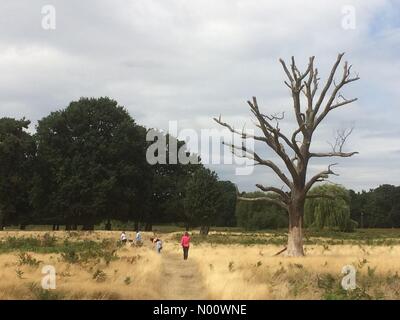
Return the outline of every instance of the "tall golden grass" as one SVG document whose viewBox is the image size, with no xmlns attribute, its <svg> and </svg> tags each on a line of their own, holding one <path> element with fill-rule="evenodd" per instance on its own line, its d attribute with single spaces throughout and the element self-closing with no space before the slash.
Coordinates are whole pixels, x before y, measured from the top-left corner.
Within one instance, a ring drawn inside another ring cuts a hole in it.
<svg viewBox="0 0 400 320">
<path fill-rule="evenodd" d="M 323 246 L 315 245 L 306 247 L 306 257 L 292 258 L 281 256 L 273 256 L 283 248 L 272 245 L 255 246 L 225 245 L 199 245 L 190 250 L 190 258 L 196 261 L 210 299 L 400 299 L 400 246 L 365 246 L 345 245 Z M 357 290 L 345 291 L 340 284 L 344 276 L 341 269 L 346 265 L 355 266 Z"/>
<path fill-rule="evenodd" d="M 98 260 L 82 264 L 67 263 L 62 259 L 60 254 L 45 254 L 29 253 L 32 258 L 41 262 L 38 266 L 20 265 L 18 252 L 12 253 L 0 254 L 0 299 L 41 299 L 45 298 L 66 299 L 156 299 L 160 297 L 159 293 L 160 273 L 156 271 L 161 268 L 161 257 L 153 250 L 147 247 L 133 247 L 127 245 L 117 251 L 118 259 L 108 263 Z M 41 287 L 41 281 L 44 276 L 41 272 L 44 265 L 53 265 L 56 269 L 56 290 L 49 290 L 49 295 Z M 74 241 L 86 239 L 92 240 L 113 239 L 119 239 L 119 232 L 77 232 L 74 236 Z M 12 236 L 24 237 L 41 236 L 44 232 L 1 232 L 1 238 Z M 61 240 L 67 238 L 68 234 L 64 232 L 53 232 L 54 236 Z M 98 269 L 104 274 L 103 278 L 93 278 Z"/>
<path fill-rule="evenodd" d="M 400 246 L 325 245 L 312 245 L 306 246 L 307 257 L 293 258 L 273 255 L 282 248 L 274 245 L 217 245 L 203 244 L 191 245 L 188 262 L 182 260 L 180 246 L 172 235 L 163 235 L 164 243 L 163 254 L 157 254 L 148 240 L 152 233 L 144 233 L 145 246 L 141 247 L 124 246 L 116 251 L 117 259 L 107 262 L 99 259 L 82 263 L 67 263 L 60 254 L 51 254 L 27 253 L 34 259 L 41 262 L 37 265 L 21 264 L 18 251 L 0 254 L 0 299 L 172 299 L 398 299 L 400 295 Z M 116 242 L 119 237 L 119 232 L 81 232 L 69 233 L 60 231 L 51 233 L 61 242 L 66 239 L 73 241 L 112 239 Z M 356 277 L 357 289 L 352 291 L 344 291 L 340 284 L 344 276 L 341 272 L 344 265 L 353 265 L 357 271 Z M 40 287 L 42 276 L 41 270 L 43 265 L 53 265 L 56 269 L 56 289 L 47 291 Z M 0 232 L 0 242 L 8 237 L 42 237 L 44 232 L 15 232 Z M 100 271 L 101 277 L 95 277 Z"/>
</svg>

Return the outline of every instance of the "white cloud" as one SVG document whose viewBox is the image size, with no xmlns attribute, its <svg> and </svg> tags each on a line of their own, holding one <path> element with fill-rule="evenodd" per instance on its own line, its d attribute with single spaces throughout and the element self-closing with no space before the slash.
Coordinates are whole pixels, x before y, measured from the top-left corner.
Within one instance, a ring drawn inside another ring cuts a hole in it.
<svg viewBox="0 0 400 320">
<path fill-rule="evenodd" d="M 345 51 L 346 56 L 362 79 L 345 90 L 345 97 L 360 97 L 357 103 L 332 113 L 318 132 L 315 148 L 328 148 L 326 141 L 332 138 L 332 132 L 337 128 L 354 124 L 355 130 L 347 148 L 361 151 L 355 159 L 340 159 L 341 176 L 336 181 L 357 189 L 375 186 L 385 182 L 400 183 L 393 170 L 400 154 L 392 151 L 399 149 L 398 119 L 400 115 L 399 104 L 398 56 L 400 31 L 397 21 L 399 8 L 394 1 L 362 0 L 312 1 L 212 0 L 185 1 L 181 0 L 92 1 L 52 1 L 57 13 L 57 27 L 55 31 L 46 31 L 41 28 L 41 8 L 47 1 L 7 1 L 0 3 L 0 26 L 3 31 L 0 35 L 0 108 L 3 115 L 19 117 L 25 115 L 35 122 L 52 110 L 60 108 L 81 96 L 110 96 L 126 107 L 138 122 L 149 127 L 167 128 L 169 120 L 178 120 L 181 128 L 217 128 L 211 117 L 222 114 L 226 121 L 231 121 L 239 127 L 252 125 L 246 100 L 255 95 L 266 112 L 286 111 L 288 123 L 282 125 L 282 130 L 289 130 L 294 125 L 287 88 L 283 84 L 284 75 L 278 62 L 279 57 L 289 59 L 294 54 L 299 65 L 306 66 L 309 56 L 314 54 L 323 81 L 338 52 Z M 234 168 L 215 167 L 216 171 L 247 189 L 253 189 L 256 182 L 279 184 L 269 171 L 259 169 L 250 177 L 234 177 Z M 343 5 L 353 5 L 356 10 L 356 30 L 344 30 L 341 26 Z"/>
</svg>

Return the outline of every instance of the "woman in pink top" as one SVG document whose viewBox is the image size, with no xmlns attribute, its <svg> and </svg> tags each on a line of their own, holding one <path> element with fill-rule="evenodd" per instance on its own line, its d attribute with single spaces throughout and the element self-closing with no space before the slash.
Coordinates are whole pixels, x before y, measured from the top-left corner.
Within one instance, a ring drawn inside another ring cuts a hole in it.
<svg viewBox="0 0 400 320">
<path fill-rule="evenodd" d="M 190 244 L 190 237 L 188 232 L 185 232 L 181 239 L 181 243 L 183 250 L 184 261 L 185 259 L 186 261 L 188 257 L 188 253 Z"/>
</svg>

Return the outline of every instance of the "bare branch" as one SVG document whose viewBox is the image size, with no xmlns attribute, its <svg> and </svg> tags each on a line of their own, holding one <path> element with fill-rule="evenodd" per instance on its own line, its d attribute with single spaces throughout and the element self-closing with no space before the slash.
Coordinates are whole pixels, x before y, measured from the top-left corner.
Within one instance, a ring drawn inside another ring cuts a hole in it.
<svg viewBox="0 0 400 320">
<path fill-rule="evenodd" d="M 354 155 L 359 154 L 359 152 L 347 152 L 349 153 L 341 152 L 328 152 L 324 153 L 323 152 L 319 153 L 310 153 L 310 157 L 350 157 Z"/>
<path fill-rule="evenodd" d="M 287 205 L 284 201 L 277 199 L 271 198 L 266 196 L 264 197 L 260 197 L 252 198 L 242 197 L 237 186 L 238 185 L 235 185 L 237 196 L 237 200 L 242 201 L 252 202 L 265 201 L 279 206 L 286 210 L 288 209 Z"/>
<path fill-rule="evenodd" d="M 314 108 L 314 118 L 315 118 L 324 99 L 326 94 L 330 87 L 334 78 L 334 76 L 344 54 L 345 53 L 340 53 L 338 56 L 336 61 L 332 68 L 328 79 L 324 87 L 316 104 Z"/>
<path fill-rule="evenodd" d="M 223 144 L 229 146 L 234 154 L 237 154 L 233 151 L 235 150 L 239 150 L 243 151 L 246 155 L 239 155 L 239 156 L 248 158 L 249 159 L 253 160 L 262 165 L 264 165 L 272 169 L 285 184 L 291 189 L 293 185 L 287 177 L 279 168 L 275 163 L 269 160 L 262 159 L 258 154 L 253 151 L 248 149 L 244 146 L 243 145 L 239 147 L 233 144 L 229 144 L 225 142 L 223 142 Z"/>
<path fill-rule="evenodd" d="M 289 200 L 289 198 L 288 194 L 281 189 L 274 187 L 266 187 L 260 184 L 256 184 L 256 187 L 263 191 L 264 192 L 273 192 L 279 195 L 284 201 L 284 202 Z"/>
<path fill-rule="evenodd" d="M 287 76 L 291 83 L 295 82 L 294 81 L 294 80 L 287 67 L 283 59 L 279 59 L 280 64 L 281 63 L 284 70 Z"/>
<path fill-rule="evenodd" d="M 288 155 L 280 143 L 279 138 L 283 139 L 288 146 L 296 153 L 299 155 L 301 155 L 300 151 L 297 145 L 293 145 L 289 139 L 285 135 L 281 133 L 279 127 L 273 127 L 265 117 L 260 113 L 256 97 L 253 97 L 253 102 L 247 101 L 250 107 L 253 114 L 255 115 L 259 122 L 259 127 L 263 132 L 266 138 L 266 142 L 270 147 L 271 149 L 275 151 L 278 156 L 283 160 L 291 175 L 294 181 L 298 179 L 298 175 L 296 170 Z"/>
<path fill-rule="evenodd" d="M 272 203 L 277 205 L 281 207 L 286 210 L 288 209 L 288 206 L 280 200 L 267 197 L 248 198 L 244 197 L 237 197 L 237 200 L 242 201 L 254 202 L 257 201 L 264 201 Z"/>
<path fill-rule="evenodd" d="M 325 181 L 325 179 L 327 179 L 329 175 L 339 175 L 334 172 L 333 172 L 331 168 L 336 165 L 338 164 L 336 163 L 328 165 L 328 169 L 318 173 L 315 175 L 306 183 L 305 188 L 305 192 L 307 193 L 313 185 L 314 183 L 319 182 Z"/>
<path fill-rule="evenodd" d="M 267 119 L 271 121 L 275 120 L 276 121 L 283 120 L 285 115 L 285 112 L 282 112 L 281 115 L 278 115 L 276 112 L 274 115 L 270 115 L 270 116 L 259 113 L 263 116 L 262 117 Z"/>
<path fill-rule="evenodd" d="M 235 134 L 239 135 L 241 138 L 246 139 L 254 139 L 260 141 L 266 141 L 266 138 L 264 137 L 252 135 L 244 132 L 244 130 L 243 130 L 240 132 L 234 129 L 233 127 L 226 123 L 221 120 L 221 116 L 217 119 L 218 118 L 213 118 L 213 120 L 222 126 L 226 127 L 228 130 Z"/>
<path fill-rule="evenodd" d="M 354 99 L 347 100 L 341 101 L 343 102 L 337 103 L 335 104 L 330 107 L 330 110 L 332 110 L 341 106 L 352 103 L 358 100 L 358 98 L 352 98 Z"/>
<path fill-rule="evenodd" d="M 314 98 L 316 93 L 318 89 L 318 80 L 319 82 L 320 78 L 318 78 L 318 69 L 316 68 L 314 72 L 313 81 L 314 89 L 313 87 L 312 93 L 312 97 Z"/>
<path fill-rule="evenodd" d="M 319 124 L 326 116 L 330 111 L 336 108 L 353 102 L 358 99 L 353 99 L 349 100 L 345 99 L 344 101 L 333 104 L 333 103 L 337 96 L 341 88 L 345 85 L 351 82 L 361 79 L 357 76 L 353 78 L 350 77 L 350 72 L 352 65 L 348 66 L 347 60 L 344 64 L 342 78 L 339 84 L 335 85 L 335 87 L 332 92 L 330 97 L 327 102 L 323 111 L 316 119 L 313 126 L 313 130 L 315 130 Z M 319 99 L 314 109 L 313 117 L 316 118 L 318 110 L 323 100 Z M 334 70 L 336 73 L 337 64 L 335 64 L 334 69 L 332 69 L 331 75 L 328 81 L 327 86 L 329 82 L 329 87 L 325 87 L 329 89 L 331 83 L 334 75 Z M 338 63 L 343 55 L 339 55 L 337 62 Z M 326 92 L 322 95 L 325 97 Z M 340 95 L 342 98 L 344 96 Z"/>
<path fill-rule="evenodd" d="M 292 57 L 292 63 L 291 65 L 292 73 L 291 75 L 283 59 L 279 59 L 283 67 L 286 74 L 291 81 L 290 87 L 286 82 L 286 85 L 290 88 L 292 93 L 293 105 L 295 112 L 296 119 L 299 126 L 304 135 L 307 135 L 304 124 L 305 124 L 305 120 L 301 112 L 300 93 L 305 86 L 301 81 L 305 78 L 312 68 L 313 56 L 310 60 L 310 63 L 305 73 L 302 75 L 299 71 L 295 63 L 294 57 Z"/>
<path fill-rule="evenodd" d="M 350 157 L 356 154 L 358 154 L 358 152 L 343 152 L 343 148 L 348 138 L 351 134 L 353 132 L 353 128 L 348 129 L 350 130 L 345 129 L 339 130 L 337 130 L 337 132 L 334 144 L 330 143 L 332 150 L 331 152 L 310 153 L 310 157 Z"/>
</svg>

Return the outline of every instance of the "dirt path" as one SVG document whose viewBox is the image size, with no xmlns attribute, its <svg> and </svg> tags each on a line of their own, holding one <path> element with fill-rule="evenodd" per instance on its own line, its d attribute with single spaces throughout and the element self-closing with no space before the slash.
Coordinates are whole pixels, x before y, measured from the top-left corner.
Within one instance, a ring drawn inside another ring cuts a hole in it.
<svg viewBox="0 0 400 320">
<path fill-rule="evenodd" d="M 190 252 L 189 255 L 189 259 L 185 261 L 182 256 L 175 252 L 167 251 L 167 250 L 162 253 L 162 271 L 161 294 L 164 299 L 189 300 L 202 299 L 207 299 L 207 295 L 200 272 L 199 271 L 198 266 L 195 261 L 190 259 Z"/>
</svg>

